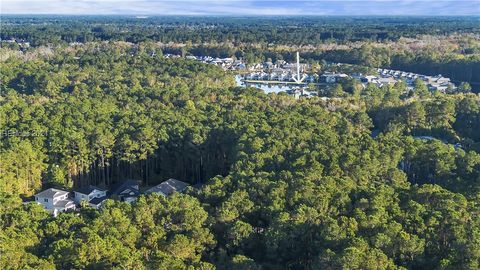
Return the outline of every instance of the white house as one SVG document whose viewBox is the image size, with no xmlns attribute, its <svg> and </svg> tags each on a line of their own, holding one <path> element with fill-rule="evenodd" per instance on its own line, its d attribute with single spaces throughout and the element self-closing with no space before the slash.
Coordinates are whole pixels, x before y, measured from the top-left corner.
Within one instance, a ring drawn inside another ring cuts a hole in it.
<svg viewBox="0 0 480 270">
<path fill-rule="evenodd" d="M 185 182 L 174 179 L 167 179 L 169 180 L 163 182 L 158 185 L 151 188 L 144 192 L 147 194 L 153 193 L 157 193 L 162 195 L 164 196 L 168 196 L 175 192 L 182 192 L 186 190 L 186 189 L 189 185 Z"/>
<path fill-rule="evenodd" d="M 39 204 L 43 205 L 46 210 L 50 212 L 55 216 L 60 212 L 63 212 L 69 210 L 75 210 L 75 205 L 74 201 L 69 198 L 69 192 L 63 190 L 52 188 L 43 191 L 35 195 L 35 201 Z"/>
<path fill-rule="evenodd" d="M 338 82 L 342 79 L 347 78 L 348 76 L 347 74 L 327 73 L 325 73 L 320 76 L 321 81 L 328 83 L 334 83 Z"/>
<path fill-rule="evenodd" d="M 83 201 L 87 201 L 87 202 L 93 199 L 93 198 L 97 198 L 106 196 L 106 190 L 93 186 L 89 185 L 91 186 L 81 188 L 74 190 L 74 199 L 75 203 L 79 204 Z"/>
<path fill-rule="evenodd" d="M 88 202 L 91 206 L 98 209 L 101 204 L 106 198 L 107 194 L 107 190 L 101 189 L 101 188 L 90 185 L 90 186 L 74 190 L 74 200 L 76 204 L 80 205 L 83 201 Z"/>
</svg>

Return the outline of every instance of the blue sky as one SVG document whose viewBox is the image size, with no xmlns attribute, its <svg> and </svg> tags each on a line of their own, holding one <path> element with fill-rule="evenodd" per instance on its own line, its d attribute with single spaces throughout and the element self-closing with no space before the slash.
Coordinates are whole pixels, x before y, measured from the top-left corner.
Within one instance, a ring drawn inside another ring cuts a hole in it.
<svg viewBox="0 0 480 270">
<path fill-rule="evenodd" d="M 325 1 L 321 0 L 299 1 L 248 1 L 228 0 L 206 1 L 143 0 L 29 0 L 1 0 L 0 5 L 1 14 L 102 14 L 107 15 L 124 14 L 147 15 L 480 15 L 480 0 L 459 1 L 451 0 L 376 0 L 371 1 L 351 0 L 333 0 Z"/>
</svg>

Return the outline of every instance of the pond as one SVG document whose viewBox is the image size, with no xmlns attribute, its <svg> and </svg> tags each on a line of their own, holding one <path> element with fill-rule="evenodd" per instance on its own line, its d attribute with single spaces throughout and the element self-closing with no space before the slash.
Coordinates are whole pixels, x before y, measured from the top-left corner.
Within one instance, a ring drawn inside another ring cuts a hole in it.
<svg viewBox="0 0 480 270">
<path fill-rule="evenodd" d="M 284 84 L 270 84 L 250 83 L 246 83 L 242 81 L 242 76 L 240 75 L 236 75 L 235 78 L 236 84 L 237 86 L 246 87 L 253 87 L 258 88 L 262 90 L 266 93 L 275 93 L 286 92 L 295 88 L 298 88 L 298 86 L 294 87 Z"/>
</svg>

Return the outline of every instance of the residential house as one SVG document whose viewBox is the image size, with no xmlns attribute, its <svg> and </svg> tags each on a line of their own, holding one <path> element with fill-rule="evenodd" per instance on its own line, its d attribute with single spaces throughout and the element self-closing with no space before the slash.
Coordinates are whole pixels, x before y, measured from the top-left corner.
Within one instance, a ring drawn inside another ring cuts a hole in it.
<svg viewBox="0 0 480 270">
<path fill-rule="evenodd" d="M 382 78 L 377 78 L 376 82 L 378 86 L 388 85 L 392 85 L 396 83 L 398 81 L 396 80 L 392 77 L 380 77 Z"/>
<path fill-rule="evenodd" d="M 50 212 L 56 217 L 58 213 L 67 211 L 68 210 L 75 210 L 75 202 L 69 198 L 69 192 L 63 190 L 52 188 L 43 191 L 35 195 L 35 201 L 39 204 L 43 205 L 46 210 Z"/>
<path fill-rule="evenodd" d="M 107 190 L 97 187 L 90 185 L 91 186 L 81 188 L 74 190 L 74 200 L 77 205 L 79 205 L 84 201 L 88 203 L 91 207 L 98 209 L 106 198 L 107 198 Z"/>
<path fill-rule="evenodd" d="M 329 73 L 325 73 L 320 76 L 320 81 L 322 82 L 331 83 L 335 83 L 340 81 L 340 80 L 348 77 L 349 76 L 345 74 Z"/>
<path fill-rule="evenodd" d="M 365 76 L 361 78 L 361 82 L 363 83 L 367 83 L 374 82 L 379 79 L 377 78 L 379 77 L 373 76 Z"/>
<path fill-rule="evenodd" d="M 88 205 L 93 208 L 96 209 L 100 209 L 100 208 L 104 202 L 105 202 L 108 197 L 106 196 L 102 196 L 104 197 L 95 197 L 88 202 Z"/>
<path fill-rule="evenodd" d="M 113 187 L 112 192 L 112 197 L 115 197 L 121 201 L 127 202 L 130 203 L 136 201 L 136 200 L 140 195 L 138 182 L 134 180 L 127 180 L 121 183 L 120 183 Z"/>
<path fill-rule="evenodd" d="M 157 193 L 162 195 L 164 196 L 168 196 L 175 192 L 184 192 L 189 185 L 185 182 L 174 179 L 167 179 L 169 180 L 163 182 L 160 184 L 149 189 L 144 193 L 148 194 L 153 193 Z"/>
</svg>

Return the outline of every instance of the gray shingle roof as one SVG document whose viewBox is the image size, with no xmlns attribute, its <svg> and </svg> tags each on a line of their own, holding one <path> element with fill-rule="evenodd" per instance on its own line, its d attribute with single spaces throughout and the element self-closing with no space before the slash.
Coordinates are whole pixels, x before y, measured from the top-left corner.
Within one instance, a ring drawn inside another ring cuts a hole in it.
<svg viewBox="0 0 480 270">
<path fill-rule="evenodd" d="M 53 188 L 49 188 L 49 189 L 42 191 L 34 196 L 46 198 L 53 198 L 57 196 L 65 195 L 70 193 L 67 191 L 57 189 Z"/>
<path fill-rule="evenodd" d="M 91 194 L 94 190 L 105 191 L 107 191 L 103 189 L 95 186 L 90 185 L 90 186 L 80 188 L 73 190 L 76 192 L 87 195 Z"/>
<path fill-rule="evenodd" d="M 71 200 L 59 200 L 61 201 L 57 201 L 54 205 L 56 207 L 61 207 L 63 208 L 69 204 L 73 204 L 75 203 Z"/>
<path fill-rule="evenodd" d="M 126 189 L 136 189 L 137 186 L 138 188 L 138 184 L 136 181 L 132 180 L 126 180 L 126 181 L 116 184 L 112 189 L 112 195 L 118 195 L 124 191 Z"/>
<path fill-rule="evenodd" d="M 107 199 L 107 196 L 102 196 L 104 197 L 96 197 L 90 200 L 89 203 L 91 204 L 98 205 L 103 202 L 103 201 Z"/>
<path fill-rule="evenodd" d="M 174 192 L 182 192 L 189 186 L 187 183 L 174 179 L 169 179 L 169 180 L 162 182 L 162 183 L 147 190 L 145 193 L 160 193 L 164 195 L 168 196 Z"/>
<path fill-rule="evenodd" d="M 139 196 L 140 194 L 139 190 L 133 188 L 127 187 L 125 187 L 121 192 L 116 195 L 127 197 L 130 196 Z"/>
</svg>

